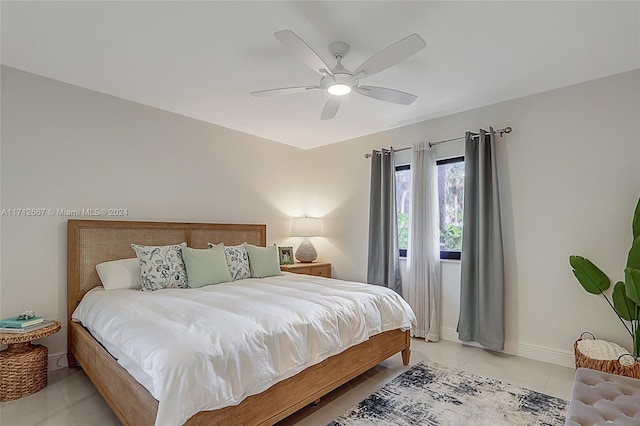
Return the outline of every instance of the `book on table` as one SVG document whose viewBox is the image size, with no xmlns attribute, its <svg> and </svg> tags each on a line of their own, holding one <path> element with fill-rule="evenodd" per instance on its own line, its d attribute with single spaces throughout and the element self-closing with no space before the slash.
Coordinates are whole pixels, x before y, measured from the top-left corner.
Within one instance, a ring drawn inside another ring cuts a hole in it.
<svg viewBox="0 0 640 426">
<path fill-rule="evenodd" d="M 30 326 L 19 328 L 0 327 L 0 333 L 25 333 L 37 330 L 51 325 L 56 322 L 53 320 L 45 320 L 41 322 Z"/>
<path fill-rule="evenodd" d="M 0 328 L 22 328 L 31 326 L 36 325 L 44 321 L 44 317 L 34 317 L 27 319 L 20 319 L 16 316 L 0 320 Z"/>
</svg>

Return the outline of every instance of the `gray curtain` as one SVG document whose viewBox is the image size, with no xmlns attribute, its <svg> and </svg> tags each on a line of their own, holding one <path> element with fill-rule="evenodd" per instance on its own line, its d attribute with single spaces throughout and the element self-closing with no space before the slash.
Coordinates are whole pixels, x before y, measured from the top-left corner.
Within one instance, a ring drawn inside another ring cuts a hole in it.
<svg viewBox="0 0 640 426">
<path fill-rule="evenodd" d="M 476 137 L 470 132 L 466 132 L 465 145 L 465 166 L 464 207 L 460 307 L 460 313 L 458 327 L 459 339 L 465 341 L 475 341 L 490 349 L 502 350 L 504 346 L 504 269 L 500 206 L 496 157 L 496 144 L 494 131 L 491 127 L 488 133 L 483 130 Z"/>
<path fill-rule="evenodd" d="M 389 287 L 401 295 L 401 280 L 399 266 L 396 211 L 394 149 L 383 151 L 372 151 L 371 163 L 370 207 L 369 224 L 369 237 L 367 283 Z"/>
</svg>

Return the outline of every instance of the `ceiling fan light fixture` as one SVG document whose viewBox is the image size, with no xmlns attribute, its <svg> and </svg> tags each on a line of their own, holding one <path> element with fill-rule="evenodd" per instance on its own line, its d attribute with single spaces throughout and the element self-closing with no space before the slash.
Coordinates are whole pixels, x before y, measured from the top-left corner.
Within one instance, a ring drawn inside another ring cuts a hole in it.
<svg viewBox="0 0 640 426">
<path fill-rule="evenodd" d="M 336 96 L 342 96 L 346 95 L 350 93 L 352 89 L 350 85 L 342 83 L 335 83 L 328 87 L 327 89 L 330 94 Z"/>
<path fill-rule="evenodd" d="M 352 72 L 342 65 L 342 60 L 351 48 L 346 42 L 335 42 L 330 44 L 329 49 L 337 64 L 331 69 L 324 61 L 307 43 L 291 30 L 282 30 L 274 33 L 275 37 L 296 56 L 310 68 L 322 76 L 317 86 L 288 87 L 250 92 L 254 96 L 259 97 L 273 95 L 305 92 L 311 90 L 318 90 L 327 91 L 330 95 L 323 108 L 320 118 L 326 120 L 334 118 L 340 106 L 341 97 L 354 92 L 358 94 L 382 101 L 405 105 L 411 104 L 417 96 L 397 90 L 383 87 L 369 86 L 360 86 L 360 80 L 385 70 L 418 52 L 426 46 L 425 41 L 417 34 L 412 34 L 380 51 L 368 59 Z"/>
</svg>

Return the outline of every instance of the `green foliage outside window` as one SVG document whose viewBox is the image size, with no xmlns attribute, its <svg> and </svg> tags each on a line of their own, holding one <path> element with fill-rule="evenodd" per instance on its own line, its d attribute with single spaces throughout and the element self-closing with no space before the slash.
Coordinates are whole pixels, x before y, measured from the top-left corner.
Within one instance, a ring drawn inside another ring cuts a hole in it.
<svg viewBox="0 0 640 426">
<path fill-rule="evenodd" d="M 397 213 L 398 233 L 398 247 L 401 249 L 408 249 L 408 241 L 409 221 L 409 217 L 408 213 Z"/>
<path fill-rule="evenodd" d="M 438 166 L 438 184 L 440 207 L 440 243 L 442 251 L 462 251 L 464 185 L 464 162 L 456 162 Z"/>
<path fill-rule="evenodd" d="M 446 229 L 441 231 L 441 250 L 446 251 L 462 251 L 462 227 L 457 225 L 449 225 Z"/>
</svg>

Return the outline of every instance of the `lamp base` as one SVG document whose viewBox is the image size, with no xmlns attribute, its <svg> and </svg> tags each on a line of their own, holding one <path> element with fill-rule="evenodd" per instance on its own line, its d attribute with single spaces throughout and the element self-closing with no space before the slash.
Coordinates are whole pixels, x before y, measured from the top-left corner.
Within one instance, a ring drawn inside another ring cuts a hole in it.
<svg viewBox="0 0 640 426">
<path fill-rule="evenodd" d="M 299 261 L 303 263 L 308 263 L 312 262 L 317 259 L 317 251 L 308 238 L 305 238 L 299 246 L 295 253 L 295 258 Z"/>
</svg>

